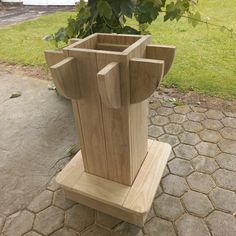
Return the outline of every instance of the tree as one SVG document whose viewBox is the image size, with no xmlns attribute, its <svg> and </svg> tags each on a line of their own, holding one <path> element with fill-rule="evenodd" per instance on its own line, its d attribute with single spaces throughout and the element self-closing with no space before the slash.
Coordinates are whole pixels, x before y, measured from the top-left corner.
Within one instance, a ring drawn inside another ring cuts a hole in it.
<svg viewBox="0 0 236 236">
<path fill-rule="evenodd" d="M 112 33 L 139 34 L 143 34 L 147 33 L 147 28 L 161 13 L 164 14 L 164 21 L 171 21 L 175 20 L 177 21 L 184 16 L 188 18 L 194 26 L 201 20 L 199 12 L 194 9 L 198 0 L 118 0 L 88 0 L 88 4 L 83 1 L 85 0 L 81 0 L 77 8 L 78 13 L 75 18 L 69 17 L 67 26 L 59 29 L 56 33 L 45 37 L 46 40 L 53 40 L 56 44 L 61 41 L 66 42 L 67 43 L 70 38 L 83 38 L 95 32 Z M 127 18 L 135 18 L 138 24 L 136 28 L 126 25 Z"/>
</svg>

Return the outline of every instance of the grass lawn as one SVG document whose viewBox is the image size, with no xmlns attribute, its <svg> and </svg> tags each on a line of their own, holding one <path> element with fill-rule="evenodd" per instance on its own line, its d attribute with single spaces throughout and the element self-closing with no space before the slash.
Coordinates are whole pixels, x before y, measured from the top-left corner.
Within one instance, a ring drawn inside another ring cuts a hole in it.
<svg viewBox="0 0 236 236">
<path fill-rule="evenodd" d="M 233 37 L 227 32 L 221 32 L 216 28 L 210 26 L 208 30 L 205 24 L 199 24 L 195 29 L 189 24 L 186 19 L 181 19 L 179 23 L 173 22 L 163 23 L 161 18 L 154 22 L 149 29 L 153 36 L 153 43 L 170 44 L 177 45 L 177 54 L 176 59 L 171 71 L 162 84 L 168 87 L 174 86 L 183 91 L 194 90 L 204 94 L 230 99 L 236 97 L 236 33 L 233 33 Z M 53 33 L 60 27 L 66 24 L 66 18 L 74 13 L 65 12 L 41 17 L 35 20 L 31 20 L 17 25 L 0 28 L 1 41 L 0 42 L 0 61 L 45 67 L 43 51 L 46 49 L 53 48 L 52 44 L 42 41 L 42 37 L 48 34 Z M 212 22 L 232 27 L 236 30 L 236 5 L 230 0 L 209 0 L 200 2 L 198 7 L 203 16 L 208 16 Z"/>
</svg>

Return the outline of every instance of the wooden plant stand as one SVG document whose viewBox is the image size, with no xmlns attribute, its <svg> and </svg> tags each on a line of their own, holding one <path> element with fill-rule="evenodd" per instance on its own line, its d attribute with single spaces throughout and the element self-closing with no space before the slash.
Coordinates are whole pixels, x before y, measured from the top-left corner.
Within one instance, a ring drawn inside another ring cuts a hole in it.
<svg viewBox="0 0 236 236">
<path fill-rule="evenodd" d="M 61 51 L 46 51 L 45 55 L 58 91 L 64 96 L 71 99 L 78 133 L 81 146 L 81 150 L 58 175 L 56 179 L 65 192 L 67 197 L 75 201 L 139 226 L 143 226 L 168 159 L 171 149 L 170 145 L 152 140 L 148 140 L 147 124 L 148 110 L 147 98 L 155 91 L 164 75 L 169 71 L 175 55 L 175 47 L 155 45 L 150 44 L 150 36 L 107 34 L 94 34 L 82 40 L 73 40 L 72 44 Z"/>
</svg>

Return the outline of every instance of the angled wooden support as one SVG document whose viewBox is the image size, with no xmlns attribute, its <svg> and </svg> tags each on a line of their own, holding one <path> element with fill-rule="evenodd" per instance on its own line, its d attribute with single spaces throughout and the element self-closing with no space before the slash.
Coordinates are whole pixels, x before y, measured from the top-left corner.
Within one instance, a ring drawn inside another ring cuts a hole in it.
<svg viewBox="0 0 236 236">
<path fill-rule="evenodd" d="M 63 53 L 63 51 L 50 50 L 46 50 L 45 52 L 44 50 L 45 57 L 48 67 L 52 66 L 63 60 L 65 57 Z"/>
<path fill-rule="evenodd" d="M 131 104 L 137 103 L 145 100 L 146 99 L 155 91 L 159 84 L 163 76 L 164 70 L 164 61 L 160 60 L 156 60 L 141 58 L 134 58 L 130 60 L 130 100 Z"/>
<path fill-rule="evenodd" d="M 80 41 L 82 39 L 76 38 L 72 38 L 69 40 L 70 44 L 72 44 Z"/>
<path fill-rule="evenodd" d="M 80 88 L 78 75 L 77 70 L 76 59 L 71 57 L 69 57 L 52 66 L 50 68 L 52 74 L 53 80 L 56 86 L 59 93 L 65 97 L 73 100 L 73 99 L 77 100 L 81 98 L 80 94 Z"/>
<path fill-rule="evenodd" d="M 107 107 L 116 109 L 121 107 L 120 83 L 120 78 L 119 63 L 115 62 L 111 62 L 101 70 L 98 72 L 97 76 L 98 88 L 100 96 L 102 101 Z"/>
<path fill-rule="evenodd" d="M 164 76 L 167 74 L 170 69 L 175 57 L 175 51 L 176 47 L 175 46 L 157 45 L 153 45 L 149 44 L 151 45 L 147 45 L 146 50 L 146 58 L 159 60 L 163 60 L 165 62 L 164 65 Z"/>
</svg>

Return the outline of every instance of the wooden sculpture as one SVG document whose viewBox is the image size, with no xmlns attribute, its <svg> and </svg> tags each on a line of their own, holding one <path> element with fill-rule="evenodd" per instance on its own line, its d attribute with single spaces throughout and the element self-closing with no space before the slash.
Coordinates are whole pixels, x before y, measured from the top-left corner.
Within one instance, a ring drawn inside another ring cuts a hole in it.
<svg viewBox="0 0 236 236">
<path fill-rule="evenodd" d="M 57 181 L 65 191 L 67 197 L 73 200 L 139 226 L 143 226 L 146 215 L 150 208 L 170 153 L 171 147 L 167 144 L 148 139 L 147 127 L 148 107 L 147 99 L 155 91 L 164 75 L 169 71 L 175 55 L 175 47 L 155 45 L 150 44 L 150 36 L 107 34 L 94 34 L 82 40 L 73 40 L 72 44 L 61 51 L 46 51 L 45 55 L 52 74 L 53 79 L 59 93 L 67 98 L 71 99 L 81 146 L 81 150 L 63 170 L 57 177 Z"/>
</svg>

